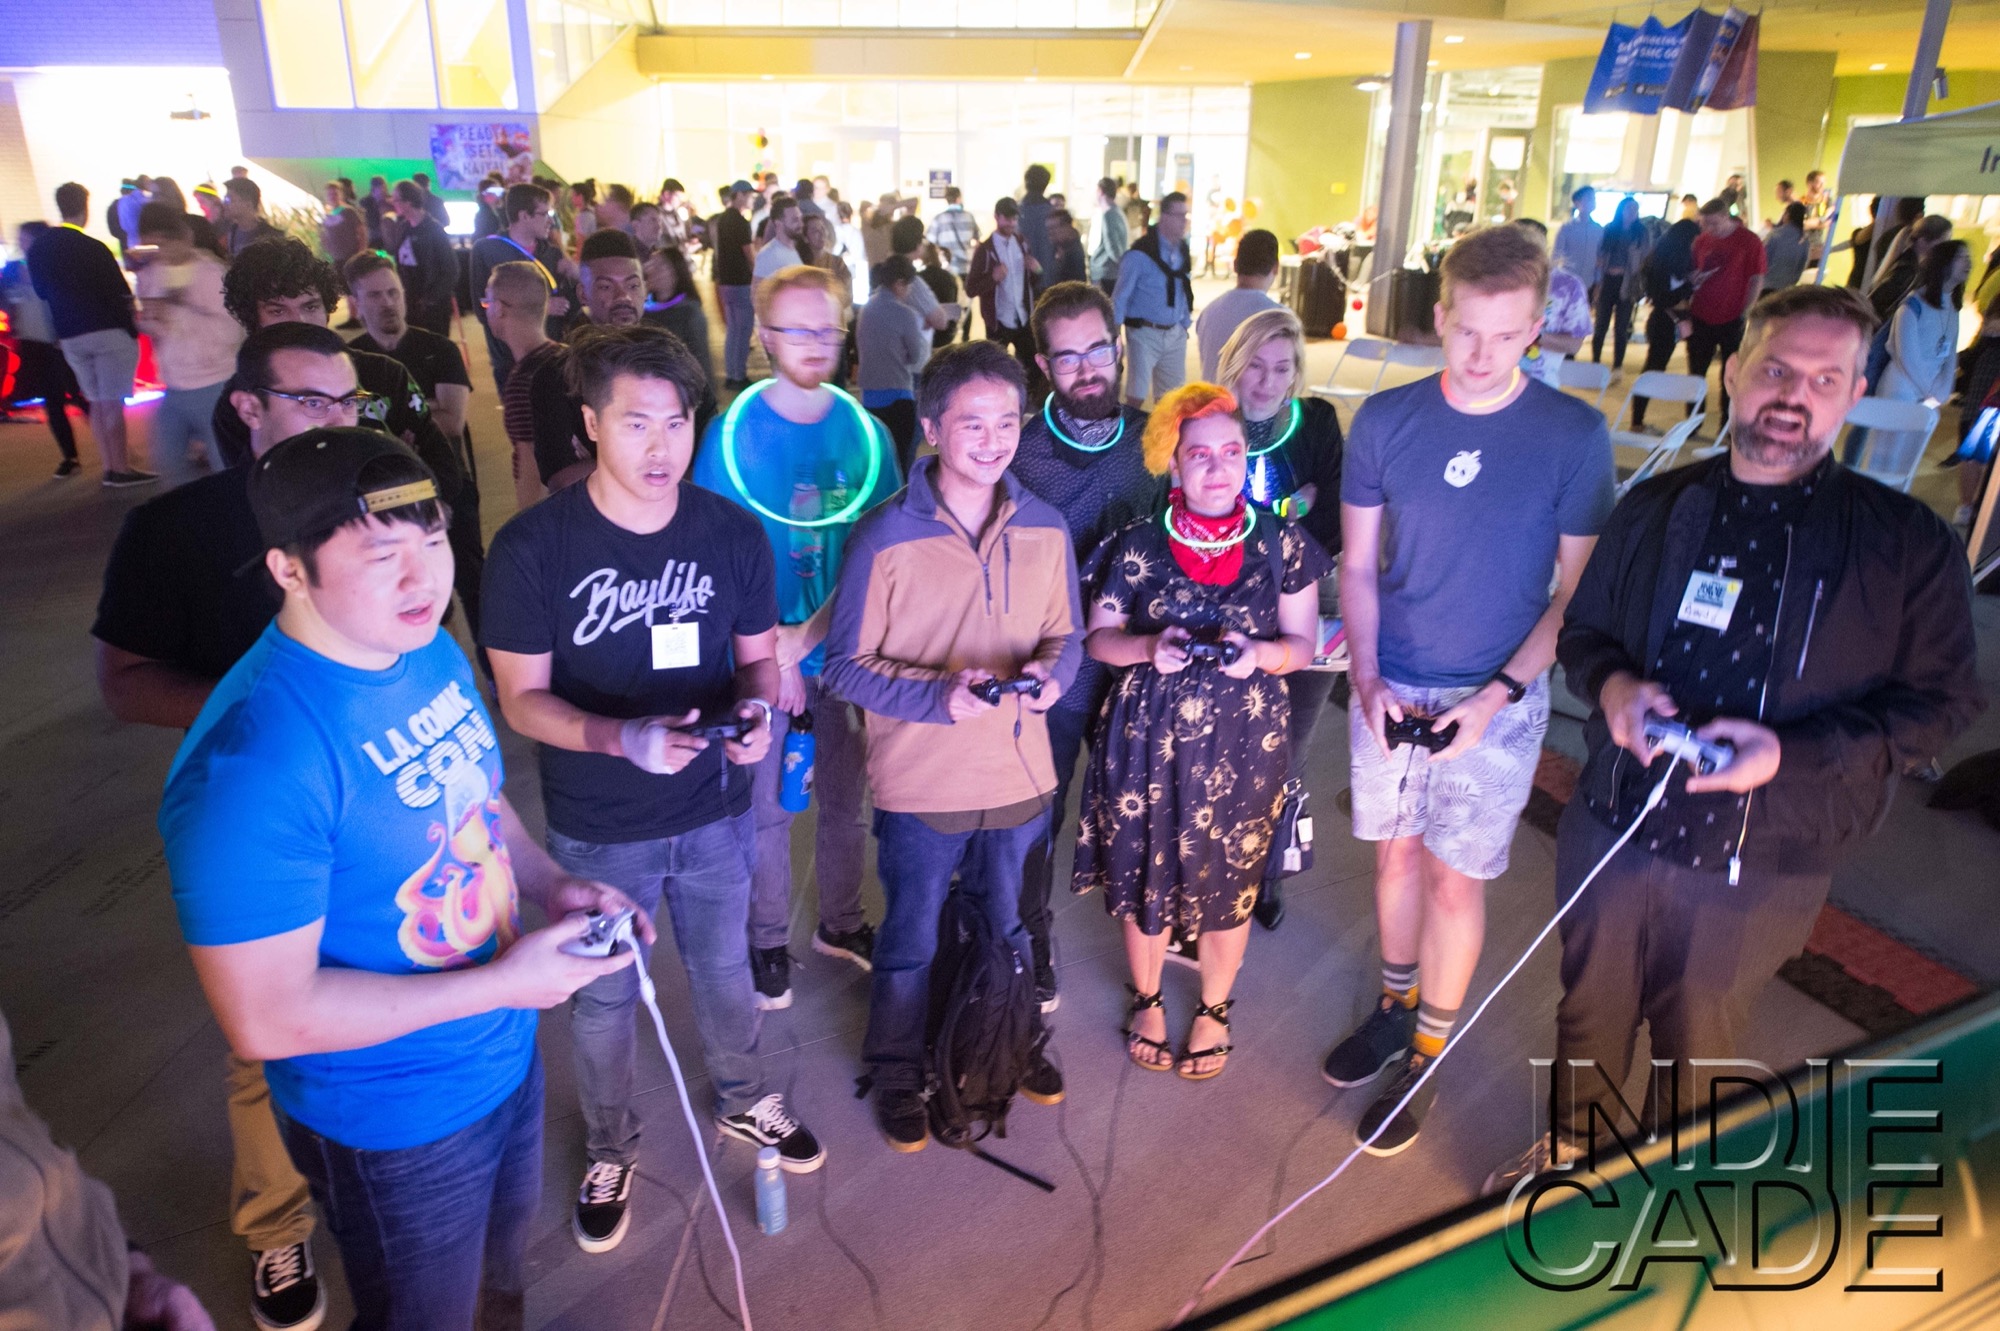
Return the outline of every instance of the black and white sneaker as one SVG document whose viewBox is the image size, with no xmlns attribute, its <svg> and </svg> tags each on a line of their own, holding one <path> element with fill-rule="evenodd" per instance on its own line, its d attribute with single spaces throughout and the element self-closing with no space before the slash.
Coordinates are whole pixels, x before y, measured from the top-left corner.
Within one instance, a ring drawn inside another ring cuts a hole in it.
<svg viewBox="0 0 2000 1331">
<path fill-rule="evenodd" d="M 1391 1118 L 1391 1113 L 1423 1075 L 1431 1060 L 1428 1056 L 1413 1051 L 1406 1055 L 1397 1074 L 1378 1098 L 1362 1115 L 1355 1129 L 1355 1143 L 1369 1154 L 1381 1157 L 1397 1155 L 1417 1140 L 1425 1116 L 1436 1098 L 1435 1079 L 1427 1080 L 1405 1106 Z"/>
<path fill-rule="evenodd" d="M 850 961 L 865 972 L 872 972 L 872 954 L 875 938 L 873 927 L 864 922 L 854 930 L 837 933 L 830 933 L 823 924 L 816 929 L 811 944 L 814 951 L 827 956 Z"/>
<path fill-rule="evenodd" d="M 1065 1096 L 1065 1084 L 1060 1070 L 1042 1054 L 1038 1052 L 1035 1057 L 1035 1063 L 1021 1079 L 1019 1085 L 1020 1092 L 1032 1102 L 1043 1105 L 1053 1105 L 1061 1102 Z"/>
<path fill-rule="evenodd" d="M 79 460 L 74 458 L 65 458 L 58 465 L 53 474 L 54 479 L 66 479 L 78 473 L 81 469 L 81 464 Z"/>
<path fill-rule="evenodd" d="M 1198 940 L 1184 936 L 1178 929 L 1170 928 L 1164 959 L 1198 969 L 1199 965 L 1198 948 Z"/>
<path fill-rule="evenodd" d="M 1323 1079 L 1337 1087 L 1347 1088 L 1368 1084 L 1407 1053 L 1415 1029 L 1417 1012 L 1384 993 L 1376 1010 L 1361 1025 L 1330 1052 L 1323 1065 Z"/>
<path fill-rule="evenodd" d="M 753 1001 L 756 1008 L 763 1010 L 780 1010 L 790 1007 L 793 997 L 789 979 L 790 961 L 787 949 L 781 946 L 770 948 L 750 948 L 750 959 L 754 989 Z"/>
<path fill-rule="evenodd" d="M 253 1284 L 251 1308 L 255 1323 L 266 1331 L 313 1331 L 322 1324 L 327 1300 L 314 1266 L 308 1242 L 253 1253 Z"/>
<path fill-rule="evenodd" d="M 135 469 L 119 471 L 107 471 L 101 479 L 101 485 L 105 488 L 127 488 L 154 483 L 160 478 L 155 474 Z"/>
<path fill-rule="evenodd" d="M 629 1199 L 634 1169 L 608 1160 L 590 1164 L 583 1179 L 572 1217 L 572 1233 L 579 1247 L 587 1253 L 601 1253 L 616 1248 L 626 1235 L 630 1221 Z"/>
<path fill-rule="evenodd" d="M 777 1147 L 781 1169 L 793 1173 L 807 1173 L 818 1169 L 824 1162 L 825 1152 L 811 1132 L 788 1113 L 782 1094 L 770 1093 L 742 1113 L 717 1117 L 716 1122 L 722 1132 L 759 1147 Z"/>
</svg>

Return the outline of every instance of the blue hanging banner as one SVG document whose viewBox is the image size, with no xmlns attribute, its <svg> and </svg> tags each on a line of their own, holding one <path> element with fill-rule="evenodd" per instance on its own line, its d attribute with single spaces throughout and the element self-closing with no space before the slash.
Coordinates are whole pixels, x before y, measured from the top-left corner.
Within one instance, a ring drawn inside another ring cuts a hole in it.
<svg viewBox="0 0 2000 1331">
<path fill-rule="evenodd" d="M 1749 16 L 1733 6 L 1719 15 L 1698 8 L 1683 21 L 1690 25 L 1671 74 L 1661 105 L 1686 113 L 1693 113 L 1703 108 L 1715 86 Z"/>
<path fill-rule="evenodd" d="M 1700 10 L 1671 26 L 1662 25 L 1656 17 L 1649 16 L 1638 27 L 1612 23 L 1585 96 L 1583 108 L 1585 114 L 1624 112 L 1646 115 L 1657 114 L 1686 47 L 1689 31 Z"/>
</svg>

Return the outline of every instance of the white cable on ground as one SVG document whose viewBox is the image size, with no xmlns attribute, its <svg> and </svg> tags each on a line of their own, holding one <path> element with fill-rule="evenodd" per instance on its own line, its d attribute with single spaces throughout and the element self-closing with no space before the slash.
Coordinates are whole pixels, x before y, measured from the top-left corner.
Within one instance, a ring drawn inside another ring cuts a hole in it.
<svg viewBox="0 0 2000 1331">
<path fill-rule="evenodd" d="M 642 1000 L 651 1017 L 661 1047 L 669 1065 L 692 1136 L 709 1195 L 715 1206 L 723 1236 L 732 1260 L 742 1331 L 753 1331 L 747 1297 L 741 1256 L 731 1231 L 728 1213 L 722 1202 L 711 1168 L 703 1132 L 694 1113 L 683 1074 L 668 1037 L 661 1012 L 657 1005 L 656 992 L 642 954 L 634 961 Z M 690 1227 L 695 1223 L 691 1212 Z"/>
<path fill-rule="evenodd" d="M 1678 761 L 1670 765 L 1632 821 L 1473 1012 L 1395 1106 L 1364 1141 L 1358 1144 L 1329 1175 L 1313 1186 L 1264 1223 L 1183 1305 L 1169 1326 L 1179 1326 L 1196 1311 L 1202 1299 L 1218 1285 L 1270 1231 L 1321 1190 L 1333 1183 L 1381 1134 L 1407 1106 L 1512 979 L 1567 914 L 1595 878 L 1626 844 L 1663 798 Z"/>
</svg>

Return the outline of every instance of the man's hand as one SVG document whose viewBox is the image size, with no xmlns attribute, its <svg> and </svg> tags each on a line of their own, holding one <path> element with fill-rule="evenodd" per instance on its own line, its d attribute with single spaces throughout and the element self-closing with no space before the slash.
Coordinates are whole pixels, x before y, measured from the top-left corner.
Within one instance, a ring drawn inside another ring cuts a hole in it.
<svg viewBox="0 0 2000 1331">
<path fill-rule="evenodd" d="M 1005 282 L 1009 272 L 1008 266 L 1003 263 L 995 262 L 992 266 L 993 281 L 997 284 Z"/>
<path fill-rule="evenodd" d="M 972 718 L 993 710 L 993 705 L 973 696 L 968 690 L 971 684 L 994 678 L 992 672 L 980 669 L 964 669 L 949 677 L 946 705 L 949 718 L 954 723 Z"/>
<path fill-rule="evenodd" d="M 1185 646 L 1191 639 L 1191 634 L 1183 627 L 1170 627 L 1154 636 L 1151 652 L 1151 663 L 1161 675 L 1170 675 L 1185 669 L 1189 662 Z"/>
<path fill-rule="evenodd" d="M 1360 705 L 1366 728 L 1385 757 L 1390 753 L 1386 738 L 1385 728 L 1388 720 L 1400 721 L 1406 719 L 1403 704 L 1380 676 L 1354 676 L 1351 680 L 1351 706 Z"/>
<path fill-rule="evenodd" d="M 1728 766 L 1707 776 L 1690 776 L 1686 788 L 1690 794 L 1714 791 L 1745 793 L 1767 784 L 1778 772 L 1781 761 L 1781 742 L 1774 731 L 1754 721 L 1735 718 L 1718 718 L 1695 730 L 1696 737 L 1711 742 L 1727 742 L 1735 747 L 1735 756 Z"/>
<path fill-rule="evenodd" d="M 521 937 L 492 966 L 505 989 L 503 1007 L 546 1010 L 564 1002 L 585 985 L 602 976 L 612 974 L 630 964 L 638 953 L 630 948 L 605 958 L 576 956 L 559 950 L 562 946 L 581 938 L 590 923 L 587 916 L 575 915 Z M 635 916 L 635 928 L 643 917 Z"/>
<path fill-rule="evenodd" d="M 636 766 L 652 774 L 674 774 L 684 769 L 707 745 L 706 740 L 683 733 L 678 728 L 693 725 L 700 715 L 698 708 L 680 717 L 660 716 L 627 720 L 620 728 L 620 745 L 623 755 Z"/>
<path fill-rule="evenodd" d="M 1230 631 L 1224 635 L 1224 641 L 1234 644 L 1237 649 L 1237 658 L 1231 663 L 1217 663 L 1221 672 L 1229 678 L 1244 680 L 1249 678 L 1259 670 L 1257 644 L 1241 632 Z"/>
<path fill-rule="evenodd" d="M 1491 682 L 1440 715 L 1432 723 L 1434 731 L 1443 731 L 1455 722 L 1460 729 L 1446 748 L 1430 756 L 1429 762 L 1442 762 L 1458 758 L 1478 744 L 1495 716 L 1507 705 L 1506 689 L 1497 682 Z"/>
<path fill-rule="evenodd" d="M 565 874 L 548 894 L 544 907 L 553 919 L 561 920 L 574 912 L 595 910 L 603 915 L 612 915 L 627 908 L 634 911 L 633 927 L 638 937 L 649 946 L 657 941 L 656 930 L 651 919 L 623 892 L 601 882 Z"/>
<path fill-rule="evenodd" d="M 1038 259 L 1031 254 L 1026 255 L 1026 263 L 1028 271 L 1031 275 L 1038 275 L 1043 271 Z"/>
<path fill-rule="evenodd" d="M 1613 743 L 1637 756 L 1645 764 L 1650 765 L 1658 751 L 1645 742 L 1644 725 L 1646 714 L 1651 712 L 1667 718 L 1677 715 L 1677 707 L 1663 685 L 1653 681 L 1640 680 L 1627 671 L 1617 671 L 1607 678 L 1600 690 L 1599 706 L 1603 710 Z"/>
<path fill-rule="evenodd" d="M 129 1281 L 123 1325 L 125 1331 L 215 1331 L 215 1325 L 194 1294 L 185 1286 L 158 1272 L 146 1254 L 135 1250 L 129 1256 Z"/>
<path fill-rule="evenodd" d="M 779 668 L 779 680 L 776 701 L 777 708 L 792 716 L 798 716 L 806 710 L 807 702 L 802 672 L 796 665 L 787 667 L 781 664 Z"/>
<path fill-rule="evenodd" d="M 725 741 L 723 754 L 730 763 L 742 766 L 755 766 L 768 754 L 772 741 L 772 732 L 769 709 L 747 700 L 738 704 L 735 716 L 756 720 L 756 728 L 748 735 L 739 740 Z"/>
<path fill-rule="evenodd" d="M 552 294 L 548 297 L 547 306 L 547 316 L 552 317 L 562 317 L 570 314 L 571 306 L 568 297 Z"/>
<path fill-rule="evenodd" d="M 1020 676 L 1042 680 L 1042 689 L 1040 695 L 1021 695 L 1021 700 L 1026 710 L 1036 713 L 1047 713 L 1061 697 L 1063 691 L 1059 682 L 1054 679 L 1047 666 L 1039 661 L 1029 661 L 1020 668 Z"/>
<path fill-rule="evenodd" d="M 780 668 L 795 667 L 811 653 L 814 645 L 807 640 L 806 626 L 802 624 L 794 625 L 780 624 L 775 631 L 775 657 Z"/>
</svg>

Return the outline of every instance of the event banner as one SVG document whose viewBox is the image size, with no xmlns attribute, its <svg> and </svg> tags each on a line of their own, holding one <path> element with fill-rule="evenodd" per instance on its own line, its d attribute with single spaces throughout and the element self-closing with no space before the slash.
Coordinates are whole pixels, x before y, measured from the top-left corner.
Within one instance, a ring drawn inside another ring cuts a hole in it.
<svg viewBox="0 0 2000 1331">
<path fill-rule="evenodd" d="M 1720 14 L 1698 9 L 1669 27 L 1651 15 L 1638 26 L 1611 24 L 1584 100 L 1585 114 L 1616 112 L 1652 115 L 1667 107 L 1690 114 L 1706 105 L 1719 110 L 1754 105 L 1757 31 L 1756 19 L 1733 7 Z"/>
<path fill-rule="evenodd" d="M 439 190 L 466 191 L 476 190 L 481 179 L 490 172 L 498 172 L 512 181 L 518 172 L 509 172 L 519 158 L 531 163 L 532 141 L 529 126 L 516 122 L 466 122 L 431 124 L 431 154 Z"/>
</svg>

